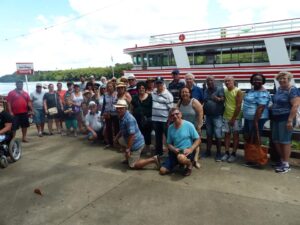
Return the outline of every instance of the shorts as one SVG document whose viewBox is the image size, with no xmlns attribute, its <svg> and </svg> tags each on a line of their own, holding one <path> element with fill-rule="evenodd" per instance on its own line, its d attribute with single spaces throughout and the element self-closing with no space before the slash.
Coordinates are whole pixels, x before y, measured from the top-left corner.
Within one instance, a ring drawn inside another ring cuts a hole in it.
<svg viewBox="0 0 300 225">
<path fill-rule="evenodd" d="M 136 151 L 131 151 L 131 152 L 130 156 L 128 160 L 128 164 L 130 168 L 134 168 L 136 162 L 140 160 L 140 156 L 143 149 L 144 149 L 144 145 L 141 147 Z M 122 147 L 127 148 L 127 144 L 123 136 L 121 136 L 118 140 L 118 142 Z"/>
<path fill-rule="evenodd" d="M 13 120 L 12 130 L 15 131 L 19 129 L 19 127 L 24 128 L 28 128 L 30 126 L 29 122 L 28 113 L 21 113 L 23 114 L 18 114 L 14 115 Z"/>
<path fill-rule="evenodd" d="M 287 144 L 291 144 L 292 134 L 293 131 L 291 130 L 287 130 L 286 126 L 287 122 L 286 120 L 284 121 L 272 121 L 272 139 L 273 143 Z"/>
<path fill-rule="evenodd" d="M 66 128 L 69 129 L 72 127 L 73 129 L 77 129 L 78 127 L 78 123 L 76 119 L 66 119 L 65 122 Z"/>
<path fill-rule="evenodd" d="M 162 167 L 166 168 L 167 170 L 171 172 L 174 168 L 175 166 L 179 164 L 178 159 L 177 161 L 177 156 L 174 152 L 170 151 L 169 150 L 168 157 L 162 165 Z M 195 151 L 192 151 L 194 152 L 190 154 L 186 157 L 192 161 L 194 161 L 195 153 Z"/>
<path fill-rule="evenodd" d="M 206 132 L 207 136 L 215 136 L 215 138 L 222 138 L 222 134 L 223 118 L 220 114 L 220 116 L 210 116 L 206 115 Z"/>
<path fill-rule="evenodd" d="M 223 132 L 226 133 L 230 133 L 237 132 L 241 131 L 242 127 L 242 121 L 240 120 L 236 120 L 235 119 L 234 124 L 233 126 L 229 126 L 229 120 L 225 119 L 224 118 L 223 125 Z"/>
<path fill-rule="evenodd" d="M 95 131 L 97 135 L 97 139 L 99 140 L 103 139 L 103 129 L 98 130 L 100 131 Z M 93 133 L 89 131 L 87 137 L 90 141 L 90 137 L 94 136 L 93 135 Z"/>
<path fill-rule="evenodd" d="M 37 125 L 41 125 L 39 124 L 45 123 L 45 114 L 43 109 L 34 109 L 33 122 Z"/>
</svg>

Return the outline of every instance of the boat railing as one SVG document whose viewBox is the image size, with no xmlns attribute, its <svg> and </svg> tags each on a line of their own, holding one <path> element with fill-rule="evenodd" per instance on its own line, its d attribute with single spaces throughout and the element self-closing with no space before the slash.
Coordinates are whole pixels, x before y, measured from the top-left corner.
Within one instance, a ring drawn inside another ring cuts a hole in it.
<svg viewBox="0 0 300 225">
<path fill-rule="evenodd" d="M 215 39 L 230 38 L 244 36 L 259 35 L 277 33 L 287 32 L 298 31 L 300 30 L 300 18 L 291 19 L 274 21 L 267 22 L 247 24 L 241 25 L 224 27 L 198 30 L 181 32 L 166 34 L 157 35 L 151 36 L 149 41 L 151 45 L 160 44 L 168 44 L 185 42 L 206 40 Z M 180 35 L 185 38 L 179 39 Z"/>
</svg>

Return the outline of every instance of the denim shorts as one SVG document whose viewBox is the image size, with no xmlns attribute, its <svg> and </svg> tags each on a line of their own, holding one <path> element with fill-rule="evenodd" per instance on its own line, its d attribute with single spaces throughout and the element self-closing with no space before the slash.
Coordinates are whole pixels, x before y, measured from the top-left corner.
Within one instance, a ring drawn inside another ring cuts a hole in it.
<svg viewBox="0 0 300 225">
<path fill-rule="evenodd" d="M 237 132 L 241 131 L 242 127 L 242 121 L 240 120 L 235 120 L 233 126 L 231 127 L 228 122 L 230 121 L 226 119 L 224 119 L 223 128 L 223 132 L 228 133 Z"/>
<path fill-rule="evenodd" d="M 34 109 L 33 122 L 38 125 L 43 124 L 41 123 L 45 123 L 45 114 L 43 109 Z"/>
<path fill-rule="evenodd" d="M 218 116 L 210 116 L 206 115 L 206 132 L 207 136 L 211 136 L 215 135 L 215 138 L 222 138 L 222 133 L 223 119 L 222 115 Z"/>
<path fill-rule="evenodd" d="M 177 159 L 177 155 L 174 152 L 170 151 L 169 152 L 168 158 L 163 162 L 162 167 L 166 168 L 168 171 L 172 171 L 176 165 L 180 164 L 179 163 Z M 195 151 L 192 151 L 194 152 L 190 154 L 186 157 L 192 161 L 194 161 L 195 153 Z"/>
<path fill-rule="evenodd" d="M 284 121 L 272 121 L 272 138 L 274 143 L 286 144 L 290 144 L 291 143 L 292 135 L 293 130 L 287 130 L 286 126 L 287 122 L 286 120 Z"/>
</svg>

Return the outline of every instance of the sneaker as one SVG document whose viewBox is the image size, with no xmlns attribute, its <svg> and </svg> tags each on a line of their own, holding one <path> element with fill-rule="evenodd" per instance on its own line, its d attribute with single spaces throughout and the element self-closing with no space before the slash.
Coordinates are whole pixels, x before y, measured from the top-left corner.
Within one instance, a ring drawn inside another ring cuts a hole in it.
<svg viewBox="0 0 300 225">
<path fill-rule="evenodd" d="M 217 162 L 221 162 L 222 158 L 221 154 L 219 153 L 217 153 L 215 157 L 215 161 Z"/>
<path fill-rule="evenodd" d="M 157 155 L 153 156 L 153 157 L 155 161 L 155 163 L 157 167 L 157 169 L 160 169 L 161 165 L 160 158 L 158 155 Z"/>
<path fill-rule="evenodd" d="M 43 136 L 42 132 L 39 132 L 38 135 L 39 137 L 43 137 Z"/>
<path fill-rule="evenodd" d="M 229 163 L 231 163 L 235 161 L 236 160 L 236 156 L 234 155 L 230 155 L 230 156 L 227 161 Z"/>
<path fill-rule="evenodd" d="M 275 169 L 275 172 L 278 173 L 286 173 L 290 171 L 291 170 L 290 166 L 282 165 L 282 166 Z"/>
<path fill-rule="evenodd" d="M 230 157 L 230 155 L 225 153 L 221 159 L 222 162 L 223 160 L 223 162 L 228 160 Z"/>
<path fill-rule="evenodd" d="M 272 163 L 271 166 L 272 167 L 276 169 L 277 168 L 281 167 L 282 166 L 282 162 L 280 161 L 274 163 Z"/>
</svg>

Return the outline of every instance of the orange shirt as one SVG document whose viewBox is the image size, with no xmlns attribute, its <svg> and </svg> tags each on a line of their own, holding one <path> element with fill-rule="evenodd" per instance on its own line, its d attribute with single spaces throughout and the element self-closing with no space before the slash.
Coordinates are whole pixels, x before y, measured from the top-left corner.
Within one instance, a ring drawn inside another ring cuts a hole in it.
<svg viewBox="0 0 300 225">
<path fill-rule="evenodd" d="M 57 91 L 58 94 L 62 103 L 63 105 L 64 103 L 64 98 L 66 91 L 67 90 L 60 90 L 62 91 Z"/>
</svg>

